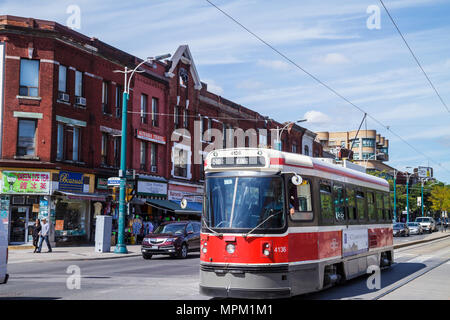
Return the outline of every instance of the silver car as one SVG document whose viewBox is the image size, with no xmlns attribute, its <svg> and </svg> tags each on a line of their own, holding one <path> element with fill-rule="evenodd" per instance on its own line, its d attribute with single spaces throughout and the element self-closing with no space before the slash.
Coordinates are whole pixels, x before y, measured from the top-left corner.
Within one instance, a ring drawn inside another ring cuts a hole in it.
<svg viewBox="0 0 450 320">
<path fill-rule="evenodd" d="M 410 222 L 406 224 L 410 230 L 410 234 L 423 234 L 423 229 L 421 225 L 417 222 Z"/>
<path fill-rule="evenodd" d="M 436 231 L 436 225 L 435 220 L 431 217 L 419 217 L 417 218 L 416 218 L 415 222 L 419 223 L 424 231 L 428 231 L 430 233 Z"/>
</svg>

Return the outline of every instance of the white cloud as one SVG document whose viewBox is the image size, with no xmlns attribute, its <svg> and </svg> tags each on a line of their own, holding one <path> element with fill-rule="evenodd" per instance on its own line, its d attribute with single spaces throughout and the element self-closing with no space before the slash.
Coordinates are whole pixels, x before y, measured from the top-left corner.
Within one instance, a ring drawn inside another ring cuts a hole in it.
<svg viewBox="0 0 450 320">
<path fill-rule="evenodd" d="M 282 71 L 286 71 L 289 70 L 291 66 L 286 62 L 279 60 L 267 60 L 259 59 L 256 63 L 260 66 L 262 66 L 276 70 Z"/>
<path fill-rule="evenodd" d="M 318 61 L 327 64 L 345 64 L 350 62 L 350 60 L 343 55 L 338 53 L 331 53 L 327 54 Z"/>
<path fill-rule="evenodd" d="M 309 123 L 321 125 L 325 124 L 329 124 L 333 121 L 329 116 L 324 113 L 319 111 L 318 111 L 313 110 L 309 111 L 304 114 L 304 118 L 306 118 L 308 122 Z"/>
</svg>

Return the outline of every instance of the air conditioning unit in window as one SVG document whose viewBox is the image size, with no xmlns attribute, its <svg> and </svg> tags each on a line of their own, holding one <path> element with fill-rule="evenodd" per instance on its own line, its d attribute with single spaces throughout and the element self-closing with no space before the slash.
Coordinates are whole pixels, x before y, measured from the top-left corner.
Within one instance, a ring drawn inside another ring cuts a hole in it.
<svg viewBox="0 0 450 320">
<path fill-rule="evenodd" d="M 65 102 L 69 102 L 69 95 L 66 93 L 62 92 L 58 92 L 58 100 L 64 101 Z"/>
<path fill-rule="evenodd" d="M 77 105 L 86 106 L 86 98 L 82 97 L 75 97 L 75 104 Z"/>
<path fill-rule="evenodd" d="M 157 166 L 151 166 L 151 171 L 152 173 L 156 173 L 157 171 Z"/>
</svg>

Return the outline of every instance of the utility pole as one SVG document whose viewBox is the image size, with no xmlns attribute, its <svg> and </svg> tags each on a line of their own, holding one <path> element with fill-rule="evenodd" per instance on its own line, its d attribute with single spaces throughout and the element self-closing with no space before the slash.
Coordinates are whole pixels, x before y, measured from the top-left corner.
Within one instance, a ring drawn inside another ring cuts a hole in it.
<svg viewBox="0 0 450 320">
<path fill-rule="evenodd" d="M 394 193 L 394 210 L 393 208 L 394 214 L 394 220 L 397 221 L 396 208 L 396 183 L 397 175 L 398 171 L 394 169 L 394 179 L 393 183 Z"/>
<path fill-rule="evenodd" d="M 151 62 L 171 57 L 171 55 L 169 54 L 148 58 L 140 63 L 132 70 L 129 70 L 126 66 L 124 71 L 116 70 L 114 72 L 124 73 L 124 89 L 123 94 L 122 117 L 121 142 L 121 157 L 119 174 L 120 182 L 119 205 L 118 241 L 114 253 L 123 254 L 128 253 L 124 239 L 126 204 L 126 151 L 127 129 L 127 104 L 129 97 L 129 92 L 132 78 L 135 72 L 143 72 L 145 70 L 137 71 L 140 66 L 147 62 Z M 128 80 L 127 78 L 128 73 L 132 73 L 131 74 Z"/>
</svg>

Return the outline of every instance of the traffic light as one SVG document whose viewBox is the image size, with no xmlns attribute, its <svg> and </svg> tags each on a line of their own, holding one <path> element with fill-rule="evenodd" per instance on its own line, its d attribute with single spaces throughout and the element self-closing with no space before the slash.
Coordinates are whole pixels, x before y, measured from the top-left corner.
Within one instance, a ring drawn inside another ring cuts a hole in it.
<svg viewBox="0 0 450 320">
<path fill-rule="evenodd" d="M 131 188 L 126 188 L 126 202 L 130 202 L 131 201 L 133 197 L 132 193 L 133 189 Z"/>
<path fill-rule="evenodd" d="M 117 201 L 117 193 L 118 187 L 113 187 L 112 190 L 112 197 L 113 201 Z"/>
</svg>

